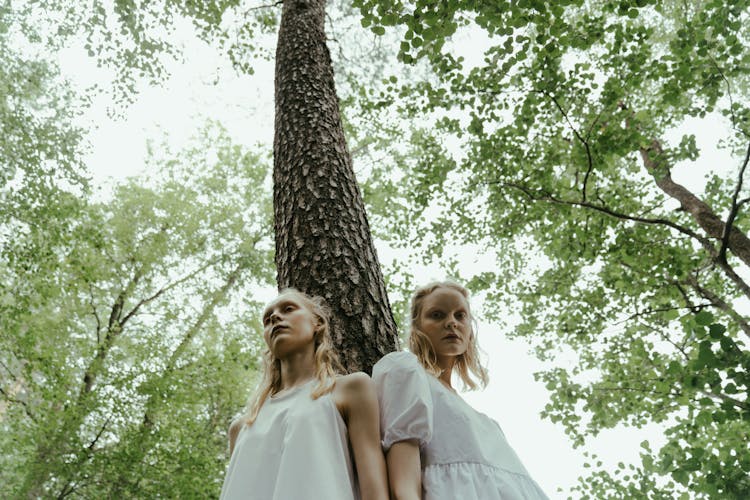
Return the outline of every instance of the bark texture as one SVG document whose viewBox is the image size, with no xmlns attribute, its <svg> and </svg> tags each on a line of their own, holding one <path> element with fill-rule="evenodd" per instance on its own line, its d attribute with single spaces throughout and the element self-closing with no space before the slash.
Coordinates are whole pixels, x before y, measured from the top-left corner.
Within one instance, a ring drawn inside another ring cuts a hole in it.
<svg viewBox="0 0 750 500">
<path fill-rule="evenodd" d="M 275 86 L 274 189 L 274 212 L 278 288 L 294 287 L 307 293 L 324 297 L 332 310 L 332 334 L 345 369 L 349 372 L 360 370 L 370 372 L 373 364 L 383 355 L 397 348 L 397 334 L 359 189 L 354 174 L 344 135 L 324 28 L 326 0 L 284 0 L 276 57 Z"/>
<path fill-rule="evenodd" d="M 669 167 L 664 160 L 663 151 L 658 141 L 653 141 L 649 148 L 641 148 L 640 153 L 645 167 L 654 178 L 657 185 L 663 192 L 680 202 L 682 209 L 688 212 L 709 237 L 721 240 L 724 236 L 725 222 L 704 202 L 683 186 L 677 183 L 672 179 Z M 732 225 L 726 246 L 749 267 L 750 265 L 750 239 L 740 230 Z"/>
</svg>

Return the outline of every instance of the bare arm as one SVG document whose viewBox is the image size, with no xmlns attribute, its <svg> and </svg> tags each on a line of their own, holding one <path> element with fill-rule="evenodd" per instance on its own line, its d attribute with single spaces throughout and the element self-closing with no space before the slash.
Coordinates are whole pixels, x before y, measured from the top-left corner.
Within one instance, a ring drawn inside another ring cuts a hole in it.
<svg viewBox="0 0 750 500">
<path fill-rule="evenodd" d="M 388 451 L 386 457 L 390 491 L 393 499 L 398 500 L 417 500 L 421 499 L 421 465 L 419 447 L 417 440 L 407 440 L 394 443 Z"/>
<path fill-rule="evenodd" d="M 379 413 L 377 396 L 371 380 L 365 373 L 355 373 L 341 378 L 337 381 L 335 399 L 340 412 L 347 423 L 349 438 L 353 451 L 362 500 L 388 500 L 388 491 L 385 462 L 380 444 Z"/>
<path fill-rule="evenodd" d="M 233 452 L 236 440 L 241 429 L 244 423 L 244 420 L 240 418 L 235 420 L 231 423 L 228 431 L 229 447 L 229 454 L 231 458 Z"/>
</svg>

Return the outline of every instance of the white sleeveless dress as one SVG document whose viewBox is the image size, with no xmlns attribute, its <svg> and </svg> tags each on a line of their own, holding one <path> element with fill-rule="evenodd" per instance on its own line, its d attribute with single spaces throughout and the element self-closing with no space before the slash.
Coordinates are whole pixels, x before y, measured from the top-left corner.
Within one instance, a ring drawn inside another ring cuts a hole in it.
<svg viewBox="0 0 750 500">
<path fill-rule="evenodd" d="M 494 420 L 475 410 L 460 397 L 442 385 L 435 377 L 428 374 L 411 352 L 394 352 L 383 357 L 373 368 L 373 380 L 376 386 L 380 403 L 382 444 L 385 452 L 396 442 L 415 438 L 419 442 L 422 471 L 423 500 L 548 500 L 547 496 L 530 476 L 518 457 L 507 441 L 500 427 Z"/>
<path fill-rule="evenodd" d="M 291 500 L 295 499 L 326 500 L 359 500 L 359 493 L 350 453 L 346 426 L 329 392 L 313 401 L 311 393 L 317 381 L 313 380 L 276 397 L 267 399 L 253 424 L 242 428 L 237 438 L 224 481 L 220 498 L 228 500 Z"/>
</svg>

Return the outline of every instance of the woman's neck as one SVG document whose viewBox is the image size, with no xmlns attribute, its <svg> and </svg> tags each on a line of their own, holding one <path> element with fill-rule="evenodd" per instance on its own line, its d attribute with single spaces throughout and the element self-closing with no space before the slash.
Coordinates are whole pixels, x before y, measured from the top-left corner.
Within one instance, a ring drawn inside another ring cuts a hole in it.
<svg viewBox="0 0 750 500">
<path fill-rule="evenodd" d="M 312 351 L 294 353 L 280 360 L 281 376 L 281 385 L 280 390 L 285 390 L 297 386 L 310 380 L 314 377 L 315 373 L 314 352 Z"/>
<path fill-rule="evenodd" d="M 452 370 L 455 364 L 456 357 L 451 356 L 450 357 L 438 358 L 438 365 L 442 370 L 440 375 L 438 378 L 441 382 L 449 388 L 453 389 L 451 384 L 452 376 Z"/>
</svg>

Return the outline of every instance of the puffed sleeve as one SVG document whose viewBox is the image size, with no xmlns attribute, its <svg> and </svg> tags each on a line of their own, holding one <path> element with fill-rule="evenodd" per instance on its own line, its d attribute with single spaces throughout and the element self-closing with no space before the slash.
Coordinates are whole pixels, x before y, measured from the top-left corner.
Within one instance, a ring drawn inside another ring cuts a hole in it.
<svg viewBox="0 0 750 500">
<path fill-rule="evenodd" d="M 420 447 L 429 442 L 432 436 L 433 424 L 433 408 L 427 374 L 413 354 L 408 352 L 394 352 L 385 356 L 374 366 L 372 377 L 376 387 L 380 406 L 380 416 L 382 443 L 384 451 L 388 451 L 393 444 L 397 442 L 412 439 L 418 440 Z"/>
</svg>

